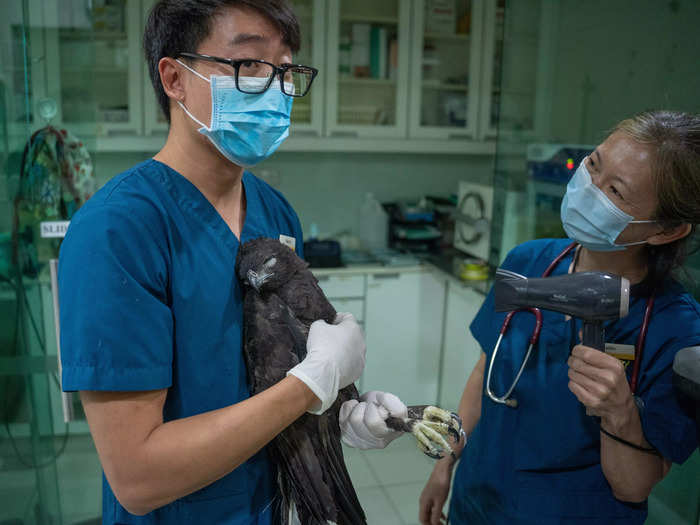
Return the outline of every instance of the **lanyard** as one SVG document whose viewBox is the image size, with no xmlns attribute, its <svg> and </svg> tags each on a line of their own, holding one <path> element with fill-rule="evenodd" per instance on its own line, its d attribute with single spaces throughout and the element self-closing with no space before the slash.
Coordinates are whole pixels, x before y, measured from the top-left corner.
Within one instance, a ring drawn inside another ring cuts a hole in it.
<svg viewBox="0 0 700 525">
<path fill-rule="evenodd" d="M 517 400 L 510 397 L 524 369 L 533 348 L 538 342 L 542 326 L 542 315 L 539 308 L 532 307 L 530 308 L 523 308 L 510 312 L 506 317 L 501 328 L 488 368 L 486 390 L 487 395 L 494 401 L 513 408 L 517 407 Z M 512 384 L 505 394 L 497 397 L 492 391 L 490 387 L 492 368 L 502 340 L 506 333 L 514 316 L 517 312 L 529 312 L 535 316 L 536 322 L 529 341 L 528 349 L 518 372 Z M 640 367 L 650 319 L 655 297 L 653 293 L 647 301 L 642 326 L 635 345 L 635 356 L 632 373 L 630 379 L 630 388 L 633 396 L 636 392 Z M 541 277 L 549 277 L 558 264 L 573 250 L 579 245 L 574 242 L 565 248 L 550 264 L 543 273 Z"/>
</svg>

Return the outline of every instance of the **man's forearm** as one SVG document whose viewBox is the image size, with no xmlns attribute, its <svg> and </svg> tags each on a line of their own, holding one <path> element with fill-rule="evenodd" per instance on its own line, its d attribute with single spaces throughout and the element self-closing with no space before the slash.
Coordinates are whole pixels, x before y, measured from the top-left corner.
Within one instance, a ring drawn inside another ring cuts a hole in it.
<svg viewBox="0 0 700 525">
<path fill-rule="evenodd" d="M 668 471 L 670 464 L 660 456 L 647 452 L 641 451 L 618 441 L 601 432 L 601 464 L 603 472 L 611 487 L 616 498 L 623 501 L 640 502 L 646 500 L 654 485 L 665 476 Z M 630 404 L 625 411 L 614 418 L 610 417 L 601 419 L 601 427 L 610 433 L 633 444 L 643 448 L 652 448 L 644 436 L 638 411 L 632 399 Z"/>
<path fill-rule="evenodd" d="M 109 482 L 120 501 L 131 513 L 144 514 L 204 487 L 226 475 L 256 453 L 285 428 L 303 414 L 317 399 L 304 383 L 290 376 L 271 388 L 238 404 L 186 418 L 175 420 L 158 425 L 139 443 L 128 443 L 130 451 L 127 465 L 119 464 L 123 459 L 115 457 L 103 457 L 103 452 L 98 449 Z M 108 433 L 109 429 L 103 426 L 100 431 Z M 114 455 L 123 453 L 110 448 Z M 101 441 L 95 436 L 96 444 Z"/>
</svg>

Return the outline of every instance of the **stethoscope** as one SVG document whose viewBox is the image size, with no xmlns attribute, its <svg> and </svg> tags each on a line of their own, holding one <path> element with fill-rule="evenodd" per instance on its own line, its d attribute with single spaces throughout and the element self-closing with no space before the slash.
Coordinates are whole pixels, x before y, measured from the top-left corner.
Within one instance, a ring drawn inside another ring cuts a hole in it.
<svg viewBox="0 0 700 525">
<path fill-rule="evenodd" d="M 517 400 L 510 397 L 521 376 L 531 354 L 533 348 L 538 342 L 543 323 L 542 314 L 539 308 L 538 307 L 523 308 L 509 312 L 506 317 L 501 328 L 495 347 L 490 360 L 487 374 L 486 393 L 490 399 L 497 403 L 503 404 L 515 409 L 518 405 Z M 514 316 L 517 312 L 529 312 L 535 316 L 535 324 L 529 342 L 529 346 L 518 372 L 506 393 L 501 396 L 496 396 L 491 389 L 491 378 L 493 366 L 503 338 L 507 331 Z M 630 388 L 633 396 L 636 392 L 640 365 L 642 357 L 649 323 L 654 303 L 654 294 L 652 293 L 647 302 L 641 329 L 635 345 L 635 356 L 633 368 L 630 378 Z M 552 262 L 543 273 L 541 277 L 549 277 L 558 264 L 573 250 L 577 247 L 578 243 L 574 242 L 565 248 Z"/>
</svg>

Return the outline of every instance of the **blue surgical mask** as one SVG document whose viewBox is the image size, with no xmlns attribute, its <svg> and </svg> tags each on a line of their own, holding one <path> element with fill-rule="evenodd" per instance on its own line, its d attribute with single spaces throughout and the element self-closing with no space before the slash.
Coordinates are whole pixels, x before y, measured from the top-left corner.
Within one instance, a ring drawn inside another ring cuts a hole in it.
<svg viewBox="0 0 700 525">
<path fill-rule="evenodd" d="M 292 105 L 292 98 L 282 92 L 278 83 L 274 81 L 267 91 L 259 94 L 246 94 L 236 88 L 235 77 L 215 75 L 207 78 L 185 64 L 178 60 L 180 64 L 199 77 L 210 83 L 212 104 L 211 115 L 211 124 L 207 126 L 191 114 L 181 102 L 177 102 L 192 120 L 201 126 L 198 131 L 207 137 L 222 154 L 234 164 L 244 167 L 250 167 L 269 157 L 289 135 L 290 117 Z M 251 90 L 264 87 L 267 82 L 267 78 L 251 77 L 239 77 L 239 87 Z M 285 86 L 291 93 L 294 86 Z"/>
<path fill-rule="evenodd" d="M 584 247 L 594 251 L 614 251 L 623 250 L 628 246 L 644 244 L 648 241 L 642 241 L 623 244 L 616 244 L 616 240 L 622 231 L 630 224 L 655 223 L 651 220 L 634 220 L 634 217 L 621 210 L 607 197 L 603 191 L 594 184 L 583 160 L 569 182 L 561 207 L 561 220 L 567 236 Z"/>
</svg>

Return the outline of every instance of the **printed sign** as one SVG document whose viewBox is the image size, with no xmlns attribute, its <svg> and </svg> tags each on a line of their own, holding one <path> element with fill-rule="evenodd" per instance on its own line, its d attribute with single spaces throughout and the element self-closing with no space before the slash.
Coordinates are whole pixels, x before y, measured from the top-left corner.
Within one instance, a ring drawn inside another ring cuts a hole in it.
<svg viewBox="0 0 700 525">
<path fill-rule="evenodd" d="M 40 223 L 40 230 L 42 238 L 64 238 L 68 228 L 70 221 L 45 221 Z"/>
</svg>

